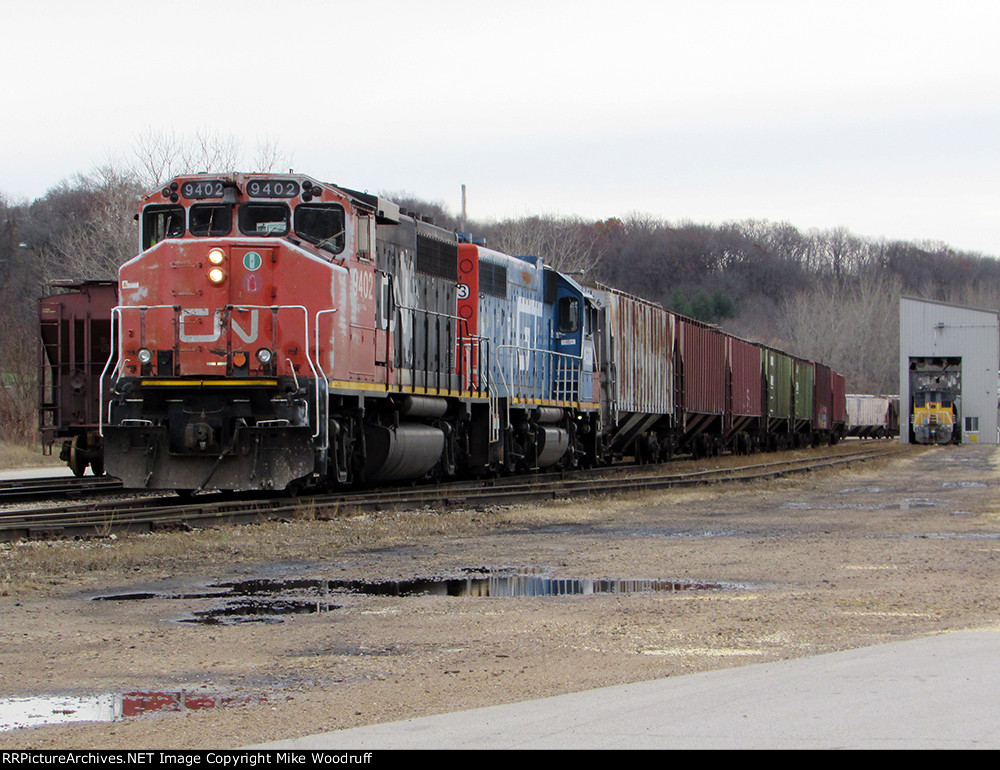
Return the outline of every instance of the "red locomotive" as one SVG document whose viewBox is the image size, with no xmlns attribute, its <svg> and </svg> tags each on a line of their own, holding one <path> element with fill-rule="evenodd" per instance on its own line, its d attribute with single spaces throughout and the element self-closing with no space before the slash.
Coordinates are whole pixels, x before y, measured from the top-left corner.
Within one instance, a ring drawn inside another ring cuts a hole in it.
<svg viewBox="0 0 1000 770">
<path fill-rule="evenodd" d="M 122 341 L 109 420 L 104 429 L 108 469 L 130 487 L 239 490 L 419 477 L 437 468 L 445 476 L 464 466 L 486 465 L 486 449 L 470 437 L 491 421 L 488 392 L 469 375 L 480 368 L 481 347 L 457 312 L 457 235 L 401 213 L 396 205 L 374 196 L 321 183 L 302 175 L 235 174 L 182 176 L 140 202 L 142 253 L 120 268 L 120 304 L 113 319 Z"/>
</svg>

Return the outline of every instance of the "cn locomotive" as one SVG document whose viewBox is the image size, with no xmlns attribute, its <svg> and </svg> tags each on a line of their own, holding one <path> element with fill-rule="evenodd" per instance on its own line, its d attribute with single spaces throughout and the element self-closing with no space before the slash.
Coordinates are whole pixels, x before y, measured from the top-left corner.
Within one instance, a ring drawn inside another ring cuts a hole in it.
<svg viewBox="0 0 1000 770">
<path fill-rule="evenodd" d="M 467 236 L 441 228 L 379 196 L 321 182 L 301 174 L 230 174 L 182 175 L 139 202 L 141 253 L 121 267 L 111 329 L 116 342 L 102 381 L 100 429 L 107 471 L 132 488 L 249 490 L 285 489 L 588 466 L 627 457 L 654 462 L 681 453 L 743 452 L 839 439 L 846 417 L 844 378 L 827 367 L 725 333 L 609 287 L 585 287 L 536 258 L 502 254 Z"/>
</svg>

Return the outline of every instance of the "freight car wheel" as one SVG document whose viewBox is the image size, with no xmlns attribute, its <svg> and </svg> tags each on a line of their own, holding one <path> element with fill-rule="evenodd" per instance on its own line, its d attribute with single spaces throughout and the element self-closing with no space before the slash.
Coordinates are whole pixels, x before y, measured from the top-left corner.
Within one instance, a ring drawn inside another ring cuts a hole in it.
<svg viewBox="0 0 1000 770">
<path fill-rule="evenodd" d="M 97 477 L 104 475 L 104 462 L 103 457 L 99 457 L 91 460 L 90 465 L 93 475 Z"/>
<path fill-rule="evenodd" d="M 80 447 L 80 436 L 74 436 L 71 443 L 69 454 L 68 464 L 75 476 L 80 477 L 84 475 L 88 463 L 84 449 Z"/>
</svg>

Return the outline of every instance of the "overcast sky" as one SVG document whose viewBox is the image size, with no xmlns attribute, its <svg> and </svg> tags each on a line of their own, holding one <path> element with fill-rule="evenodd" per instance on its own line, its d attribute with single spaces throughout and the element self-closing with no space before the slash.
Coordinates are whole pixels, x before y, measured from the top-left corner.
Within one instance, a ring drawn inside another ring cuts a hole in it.
<svg viewBox="0 0 1000 770">
<path fill-rule="evenodd" d="M 0 38 L 5 118 L 0 124 L 0 191 L 13 201 L 38 197 L 61 180 L 132 151 L 144 131 L 236 136 L 252 154 L 259 140 L 274 140 L 298 172 L 361 190 L 405 192 L 460 209 L 460 185 L 467 184 L 470 218 L 546 213 L 602 218 L 640 212 L 673 221 L 718 222 L 749 217 L 789 222 L 803 229 L 844 226 L 863 236 L 944 241 L 957 248 L 1000 255 L 1000 55 L 1000 3 L 963 1 L 603 0 L 478 2 L 445 0 L 172 2 L 4 0 Z"/>
</svg>

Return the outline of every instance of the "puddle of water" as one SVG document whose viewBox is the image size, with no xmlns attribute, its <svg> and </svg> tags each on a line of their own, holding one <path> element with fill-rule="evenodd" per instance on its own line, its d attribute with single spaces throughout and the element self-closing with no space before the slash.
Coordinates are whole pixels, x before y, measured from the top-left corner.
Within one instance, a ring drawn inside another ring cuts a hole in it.
<svg viewBox="0 0 1000 770">
<path fill-rule="evenodd" d="M 688 538 L 744 537 L 752 534 L 745 530 L 717 530 L 709 529 L 687 530 L 654 529 L 648 528 L 635 529 L 605 530 L 612 535 L 626 535 L 635 537 Z"/>
<path fill-rule="evenodd" d="M 313 600 L 296 600 L 275 598 L 271 599 L 230 602 L 221 607 L 193 612 L 193 617 L 182 619 L 178 622 L 213 625 L 225 625 L 258 622 L 256 623 L 272 624 L 284 622 L 280 616 L 296 614 L 320 614 L 341 608 L 341 606 Z"/>
<path fill-rule="evenodd" d="M 988 486 L 986 483 L 969 481 L 947 481 L 942 483 L 942 488 L 967 488 L 984 487 Z"/>
<path fill-rule="evenodd" d="M 0 732 L 30 727 L 78 722 L 113 722 L 154 711 L 176 711 L 218 708 L 230 705 L 267 701 L 262 697 L 239 697 L 210 692 L 162 691 L 150 691 L 88 696 L 47 696 L 0 699 Z"/>
<path fill-rule="evenodd" d="M 405 596 L 428 595 L 471 597 L 516 597 L 621 594 L 707 590 L 721 590 L 724 586 L 719 583 L 646 579 L 589 579 L 555 578 L 532 574 L 514 574 L 451 579 L 445 578 L 375 583 L 360 581 L 330 581 L 332 589 L 346 591 L 355 594 Z"/>
<path fill-rule="evenodd" d="M 513 570 L 494 573 L 477 569 L 462 577 L 439 577 L 394 581 L 382 581 L 310 579 L 258 579 L 218 584 L 198 593 L 159 594 L 151 592 L 126 593 L 93 597 L 101 601 L 126 601 L 155 599 L 182 600 L 215 600 L 217 606 L 195 611 L 178 622 L 197 624 L 281 623 L 286 614 L 318 614 L 340 609 L 343 605 L 331 603 L 331 597 L 348 595 L 381 596 L 520 597 L 643 593 L 736 590 L 742 587 L 732 583 L 656 579 L 595 579 L 555 578 L 539 571 L 518 572 Z"/>
<path fill-rule="evenodd" d="M 899 509 L 906 510 L 920 508 L 938 507 L 938 504 L 927 499 L 909 499 L 899 503 L 838 503 L 822 504 L 818 509 L 829 511 L 843 510 L 874 511 L 893 509 Z M 814 506 L 808 503 L 793 502 L 784 504 L 780 508 L 788 510 L 814 510 Z"/>
</svg>

